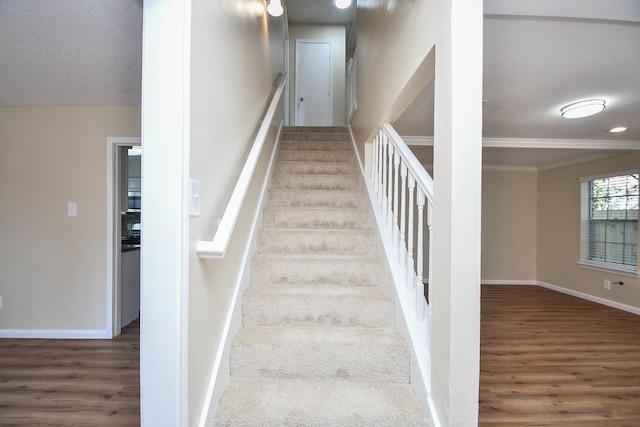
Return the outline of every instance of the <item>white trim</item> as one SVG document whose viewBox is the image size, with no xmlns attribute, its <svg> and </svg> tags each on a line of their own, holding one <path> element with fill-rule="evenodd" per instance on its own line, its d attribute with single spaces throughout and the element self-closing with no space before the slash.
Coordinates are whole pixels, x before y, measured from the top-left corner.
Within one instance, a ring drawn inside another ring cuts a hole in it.
<svg viewBox="0 0 640 427">
<path fill-rule="evenodd" d="M 535 286 L 539 283 L 535 280 L 481 280 L 481 285 L 507 285 L 528 286 Z"/>
<path fill-rule="evenodd" d="M 482 285 L 511 285 L 518 286 L 522 285 L 537 286 L 562 293 L 593 302 L 610 307 L 625 311 L 633 314 L 640 315 L 640 308 L 621 303 L 582 292 L 551 284 L 540 281 L 532 280 L 490 280 L 488 279 L 480 281 Z"/>
<path fill-rule="evenodd" d="M 0 329 L 0 338 L 29 339 L 112 339 L 107 330 L 31 330 L 9 329 Z"/>
<path fill-rule="evenodd" d="M 106 252 L 107 256 L 106 261 L 106 312 L 105 335 L 108 339 L 119 335 L 121 331 L 119 313 L 117 304 L 120 291 L 116 283 L 118 263 L 116 261 L 116 254 L 119 252 L 114 241 L 116 237 L 116 227 L 119 222 L 118 218 L 114 215 L 115 205 L 114 199 L 117 194 L 115 187 L 117 182 L 117 178 L 114 174 L 117 163 L 116 156 L 118 147 L 127 146 L 141 146 L 141 137 L 107 137 L 107 205 L 106 209 L 107 223 L 106 239 L 107 247 Z"/>
<path fill-rule="evenodd" d="M 244 251 L 239 271 L 243 272 L 237 278 L 219 343 L 212 371 L 210 376 L 202 410 L 198 424 L 201 427 L 213 425 L 215 415 L 219 402 L 230 379 L 229 370 L 229 358 L 231 345 L 242 323 L 241 309 L 242 295 L 250 283 L 251 259 L 257 251 L 257 227 L 262 223 L 261 219 L 270 185 L 272 171 L 276 156 L 284 120 L 282 120 L 276 136 L 276 141 L 273 148 L 258 202 L 249 233 L 250 239 Z"/>
<path fill-rule="evenodd" d="M 591 140 L 569 139 L 544 139 L 522 138 L 483 138 L 482 146 L 486 148 L 522 148 L 545 149 L 577 149 L 600 150 L 640 150 L 640 141 L 626 140 Z M 401 136 L 407 145 L 414 146 L 433 146 L 434 142 L 434 138 L 430 136 Z"/>
<path fill-rule="evenodd" d="M 573 290 L 559 286 L 550 284 L 544 282 L 538 281 L 537 284 L 542 287 L 583 299 L 621 310 L 634 314 L 640 315 L 640 308 L 624 304 L 578 291 Z"/>
</svg>

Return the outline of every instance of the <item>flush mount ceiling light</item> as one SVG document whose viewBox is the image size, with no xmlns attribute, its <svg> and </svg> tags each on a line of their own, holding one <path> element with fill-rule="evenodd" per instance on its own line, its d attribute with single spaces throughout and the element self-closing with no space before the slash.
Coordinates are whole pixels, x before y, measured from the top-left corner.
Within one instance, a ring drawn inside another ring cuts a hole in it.
<svg viewBox="0 0 640 427">
<path fill-rule="evenodd" d="M 284 10 L 281 3 L 281 0 L 268 0 L 267 12 L 272 16 L 277 17 L 281 16 L 283 14 Z"/>
<path fill-rule="evenodd" d="M 590 116 L 598 113 L 605 109 L 605 100 L 599 99 L 592 99 L 574 103 L 561 108 L 561 115 L 565 118 L 569 119 L 580 118 Z"/>
<path fill-rule="evenodd" d="M 625 127 L 621 126 L 619 127 L 615 127 L 609 130 L 609 132 L 614 133 L 618 133 L 626 131 L 628 129 Z"/>
<path fill-rule="evenodd" d="M 345 9 L 351 6 L 352 2 L 352 0 L 335 0 L 335 6 L 339 9 Z"/>
</svg>

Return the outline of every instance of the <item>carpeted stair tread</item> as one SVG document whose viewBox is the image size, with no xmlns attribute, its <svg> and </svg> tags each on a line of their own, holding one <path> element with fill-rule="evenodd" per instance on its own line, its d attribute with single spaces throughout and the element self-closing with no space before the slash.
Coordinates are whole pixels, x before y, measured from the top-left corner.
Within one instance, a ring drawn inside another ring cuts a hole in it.
<svg viewBox="0 0 640 427">
<path fill-rule="evenodd" d="M 348 133 L 347 127 L 343 126 L 284 126 L 283 129 L 283 133 L 307 133 L 311 132 L 328 133 Z"/>
<path fill-rule="evenodd" d="M 280 147 L 283 150 L 317 151 L 344 151 L 350 149 L 351 147 L 350 143 L 346 141 L 333 141 L 329 140 L 319 141 L 310 140 L 304 141 L 282 140 Z"/>
<path fill-rule="evenodd" d="M 288 174 L 323 175 L 356 175 L 357 172 L 356 165 L 351 162 L 325 161 L 278 161 L 275 168 L 274 174 Z"/>
<path fill-rule="evenodd" d="M 327 151 L 317 150 L 313 151 L 295 150 L 279 150 L 277 159 L 279 163 L 280 161 L 317 162 L 347 162 L 351 163 L 355 161 L 355 156 L 352 151 Z"/>
<path fill-rule="evenodd" d="M 376 237 L 374 232 L 369 230 L 354 230 L 348 229 L 336 230 L 288 229 L 265 229 L 259 233 L 258 242 L 258 253 L 323 254 L 372 255 L 376 254 Z"/>
<path fill-rule="evenodd" d="M 377 257 L 373 256 L 307 254 L 280 254 L 262 253 L 255 256 L 252 261 L 252 270 L 251 283 L 255 285 L 290 284 L 320 286 L 329 284 L 343 286 L 368 286 L 381 283 L 385 273 L 384 263 Z"/>
<path fill-rule="evenodd" d="M 240 380 L 230 384 L 219 408 L 215 426 L 272 427 L 279 426 L 336 427 L 423 427 L 428 425 L 428 417 L 410 386 L 406 384 L 360 384 L 347 381 L 302 381 L 296 380 L 272 382 Z"/>
<path fill-rule="evenodd" d="M 272 188 L 269 193 L 269 207 L 322 207 L 345 208 L 363 208 L 367 206 L 368 202 L 364 197 L 361 191 L 357 190 L 324 190 L 320 189 L 314 190 L 302 190 L 296 189 Z"/>
<path fill-rule="evenodd" d="M 324 174 L 312 175 L 288 174 L 274 174 L 271 181 L 272 189 L 316 190 L 358 190 L 360 187 L 360 180 L 358 175 L 328 175 Z"/>
<path fill-rule="evenodd" d="M 380 382 L 408 383 L 410 356 L 408 347 L 395 329 L 385 328 L 332 327 L 326 328 L 304 327 L 278 327 L 244 326 L 238 333 L 231 348 L 230 365 L 232 377 L 239 378 L 272 380 L 287 379 L 347 379 L 357 382 Z"/>
<path fill-rule="evenodd" d="M 305 141 L 303 142 L 314 141 L 335 141 L 349 143 L 350 139 L 349 134 L 345 133 L 337 132 L 306 132 L 302 133 L 290 132 L 282 132 L 282 142 L 287 142 L 291 141 L 298 142 Z"/>
<path fill-rule="evenodd" d="M 395 328 L 395 300 L 388 291 L 380 287 L 308 286 L 288 285 L 267 286 L 252 286 L 243 294 L 243 324 L 247 326 L 294 326 L 317 327 L 354 327 Z"/>
<path fill-rule="evenodd" d="M 371 229 L 372 224 L 369 211 L 359 208 L 337 208 L 329 207 L 307 208 L 277 207 L 264 209 L 263 225 L 265 229 L 274 228 L 340 229 Z"/>
</svg>

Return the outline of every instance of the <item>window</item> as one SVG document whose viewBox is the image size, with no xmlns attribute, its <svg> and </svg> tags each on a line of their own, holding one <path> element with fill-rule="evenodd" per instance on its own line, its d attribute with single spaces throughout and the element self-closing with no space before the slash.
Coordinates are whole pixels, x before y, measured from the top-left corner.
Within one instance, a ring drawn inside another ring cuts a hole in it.
<svg viewBox="0 0 640 427">
<path fill-rule="evenodd" d="M 581 260 L 583 264 L 625 271 L 636 272 L 637 268 L 638 213 L 639 199 L 639 174 L 634 170 L 605 176 L 585 178 L 581 180 Z"/>
</svg>

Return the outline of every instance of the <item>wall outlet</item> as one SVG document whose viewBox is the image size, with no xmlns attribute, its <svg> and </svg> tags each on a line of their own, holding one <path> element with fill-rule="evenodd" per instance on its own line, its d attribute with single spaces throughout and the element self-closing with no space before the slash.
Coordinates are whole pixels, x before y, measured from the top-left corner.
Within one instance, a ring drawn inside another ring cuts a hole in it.
<svg viewBox="0 0 640 427">
<path fill-rule="evenodd" d="M 610 290 L 611 288 L 611 281 L 609 280 L 604 280 L 604 287 L 606 290 Z"/>
</svg>

